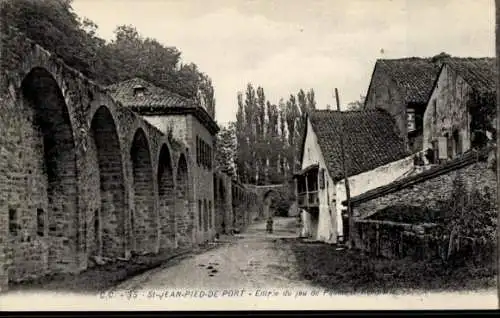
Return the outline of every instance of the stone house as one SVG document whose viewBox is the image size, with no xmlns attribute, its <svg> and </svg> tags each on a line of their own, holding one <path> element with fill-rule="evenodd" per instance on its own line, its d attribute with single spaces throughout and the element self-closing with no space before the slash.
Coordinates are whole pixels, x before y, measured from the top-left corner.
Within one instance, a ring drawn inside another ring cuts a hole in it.
<svg viewBox="0 0 500 318">
<path fill-rule="evenodd" d="M 297 205 L 302 211 L 302 236 L 309 237 L 316 240 L 334 243 L 343 239 L 347 224 L 343 219 L 344 210 L 340 203 L 346 198 L 342 158 L 342 144 L 344 148 L 347 175 L 349 179 L 350 191 L 351 196 L 360 194 L 369 190 L 391 182 L 409 172 L 413 167 L 413 157 L 406 151 L 403 139 L 399 136 L 397 127 L 393 119 L 387 111 L 380 109 L 343 112 L 325 110 L 314 110 L 307 115 L 303 142 L 300 152 L 301 170 L 294 175 L 296 190 Z"/>
<path fill-rule="evenodd" d="M 179 209 L 189 209 L 193 228 L 192 239 L 199 243 L 213 239 L 216 233 L 214 212 L 215 208 L 214 179 L 214 156 L 215 136 L 218 132 L 219 128 L 214 119 L 208 114 L 207 110 L 190 99 L 181 96 L 139 78 L 134 78 L 106 87 L 110 95 L 124 106 L 139 114 L 148 122 L 173 139 L 183 141 L 177 147 L 184 147 L 187 154 L 186 164 L 189 172 L 189 180 L 186 186 L 192 187 L 187 191 L 189 194 L 183 207 L 175 207 Z"/>
<path fill-rule="evenodd" d="M 401 135 L 409 149 L 413 152 L 422 151 L 423 117 L 429 97 L 439 71 L 439 59 L 410 57 L 412 58 L 388 59 L 378 59 L 375 64 L 368 90 L 366 95 L 364 109 L 370 109 L 381 108 L 387 110 L 394 118 Z"/>
<path fill-rule="evenodd" d="M 494 138 L 496 134 L 495 112 L 496 104 L 496 82 L 497 72 L 494 58 L 450 58 L 443 64 L 433 87 L 423 118 L 423 150 L 431 149 L 434 162 L 451 159 L 472 149 L 483 146 L 490 139 Z"/>
</svg>

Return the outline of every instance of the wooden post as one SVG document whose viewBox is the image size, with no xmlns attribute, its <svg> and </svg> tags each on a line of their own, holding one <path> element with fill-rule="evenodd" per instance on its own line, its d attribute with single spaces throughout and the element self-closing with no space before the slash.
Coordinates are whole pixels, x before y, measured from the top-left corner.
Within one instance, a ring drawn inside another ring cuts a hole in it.
<svg viewBox="0 0 500 318">
<path fill-rule="evenodd" d="M 345 185 L 346 191 L 346 197 L 348 217 L 349 226 L 348 227 L 348 242 L 347 244 L 348 248 L 352 248 L 354 246 L 353 241 L 353 236 L 352 232 L 354 231 L 354 224 L 353 215 L 350 202 L 350 190 L 347 170 L 346 165 L 345 151 L 343 141 L 343 136 L 344 128 L 342 116 L 339 116 L 340 120 L 341 129 L 340 130 L 340 145 L 342 166 Z M 341 110 L 340 107 L 339 96 L 337 88 L 335 88 L 335 94 L 337 109 L 340 113 Z"/>
</svg>

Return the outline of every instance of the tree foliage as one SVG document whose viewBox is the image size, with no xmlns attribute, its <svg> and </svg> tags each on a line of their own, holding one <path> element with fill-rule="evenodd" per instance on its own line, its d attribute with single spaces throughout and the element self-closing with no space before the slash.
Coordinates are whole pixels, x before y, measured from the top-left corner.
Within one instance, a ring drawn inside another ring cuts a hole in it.
<svg viewBox="0 0 500 318">
<path fill-rule="evenodd" d="M 360 96 L 359 100 L 358 100 L 348 103 L 347 108 L 347 110 L 352 111 L 358 110 L 362 110 L 364 106 L 365 100 L 365 96 L 361 95 Z"/>
<path fill-rule="evenodd" d="M 448 258 L 458 249 L 457 245 L 462 237 L 477 242 L 484 244 L 494 242 L 496 238 L 496 210 L 494 190 L 487 187 L 480 189 L 476 188 L 469 190 L 462 178 L 458 177 L 454 181 L 452 191 L 449 198 L 443 202 L 440 209 L 443 213 L 440 230 L 442 235 L 447 241 L 447 254 L 446 258 Z"/>
<path fill-rule="evenodd" d="M 270 184 L 286 182 L 294 171 L 299 167 L 299 159 L 305 116 L 310 109 L 315 109 L 316 103 L 313 89 L 306 92 L 301 89 L 296 95 L 292 94 L 285 100 L 281 98 L 277 105 L 266 99 L 264 90 L 260 85 L 256 88 L 249 82 L 244 93 L 239 92 L 237 96 L 238 104 L 238 109 L 235 122 L 237 146 L 235 157 L 238 177 L 244 182 L 258 184 Z"/>
<path fill-rule="evenodd" d="M 170 90 L 183 96 L 196 99 L 207 108 L 208 112 L 215 117 L 215 101 L 213 87 L 210 78 L 198 69 L 194 63 L 185 64 L 181 63 L 181 53 L 175 46 L 165 46 L 154 39 L 142 36 L 134 26 L 130 25 L 117 26 L 114 39 L 107 42 L 96 35 L 98 27 L 95 23 L 88 19 L 79 17 L 72 9 L 72 0 L 2 0 L 0 11 L 2 28 L 15 27 L 25 34 L 34 41 L 63 59 L 66 64 L 76 69 L 86 76 L 103 85 L 107 85 L 134 77 L 140 77 L 156 85 Z"/>
<path fill-rule="evenodd" d="M 216 168 L 232 177 L 236 176 L 236 165 L 235 161 L 236 149 L 236 128 L 234 123 L 230 123 L 229 125 L 222 127 L 220 131 L 216 137 L 216 148 L 215 158 Z"/>
</svg>

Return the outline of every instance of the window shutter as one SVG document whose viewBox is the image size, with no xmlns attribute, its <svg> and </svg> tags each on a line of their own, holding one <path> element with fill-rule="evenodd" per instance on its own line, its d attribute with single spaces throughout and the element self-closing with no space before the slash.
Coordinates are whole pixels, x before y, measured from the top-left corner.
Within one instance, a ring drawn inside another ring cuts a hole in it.
<svg viewBox="0 0 500 318">
<path fill-rule="evenodd" d="M 447 145 L 447 137 L 438 137 L 438 159 L 447 159 L 448 154 L 447 151 L 448 150 Z"/>
<path fill-rule="evenodd" d="M 319 181 L 320 189 L 324 189 L 325 187 L 325 170 L 323 167 L 320 171 L 319 176 Z"/>
</svg>

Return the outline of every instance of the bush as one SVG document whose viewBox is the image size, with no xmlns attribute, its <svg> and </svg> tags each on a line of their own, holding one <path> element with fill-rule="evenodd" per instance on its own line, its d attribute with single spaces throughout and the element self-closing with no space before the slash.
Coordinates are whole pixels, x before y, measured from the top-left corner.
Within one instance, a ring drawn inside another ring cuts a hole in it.
<svg viewBox="0 0 500 318">
<path fill-rule="evenodd" d="M 472 246 L 470 252 L 477 254 L 484 253 L 485 249 L 481 248 L 496 243 L 496 214 L 495 197 L 492 190 L 486 186 L 481 192 L 478 188 L 470 191 L 466 188 L 465 184 L 461 178 L 457 177 L 454 181 L 452 192 L 448 200 L 443 203 L 441 209 L 443 213 L 443 219 L 439 229 L 443 238 L 447 239 L 448 245 L 446 258 L 449 259 L 453 253 L 459 252 L 461 239 L 466 239 L 470 241 Z"/>
</svg>

